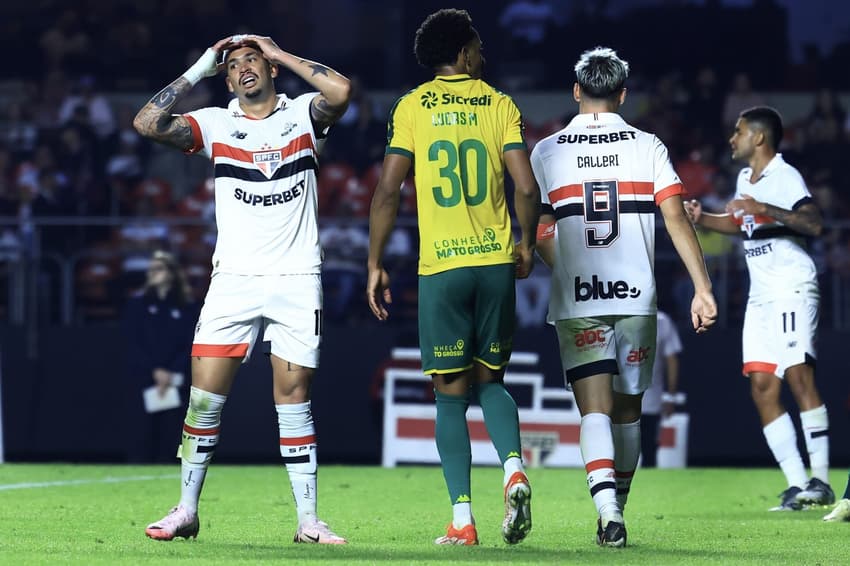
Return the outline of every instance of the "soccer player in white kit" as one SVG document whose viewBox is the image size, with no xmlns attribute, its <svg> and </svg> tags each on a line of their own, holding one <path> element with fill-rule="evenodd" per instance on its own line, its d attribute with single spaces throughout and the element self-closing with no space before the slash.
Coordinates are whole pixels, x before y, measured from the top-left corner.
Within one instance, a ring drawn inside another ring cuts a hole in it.
<svg viewBox="0 0 850 566">
<path fill-rule="evenodd" d="M 703 332 L 716 322 L 716 306 L 700 246 L 680 200 L 683 188 L 671 164 L 664 144 L 653 135 L 630 126 L 616 113 L 625 98 L 629 65 L 612 50 L 600 47 L 583 53 L 575 67 L 577 80 L 572 92 L 580 112 L 565 128 L 538 142 L 530 158 L 542 195 L 542 212 L 538 234 L 538 252 L 553 271 L 548 320 L 556 325 L 567 386 L 572 388 L 581 416 L 580 444 L 590 492 L 598 513 L 597 543 L 604 546 L 625 547 L 627 538 L 623 510 L 640 453 L 641 398 L 651 380 L 656 338 L 656 297 L 654 275 L 655 209 L 659 207 L 672 240 L 694 284 L 695 294 L 691 305 L 692 323 L 697 332 Z"/>
<path fill-rule="evenodd" d="M 810 504 L 833 504 L 835 497 L 828 481 L 828 415 L 816 386 L 814 376 L 816 353 L 814 345 L 818 321 L 819 292 L 815 265 L 805 248 L 805 237 L 820 235 L 822 228 L 821 216 L 799 172 L 785 161 L 777 149 L 783 135 L 782 120 L 777 111 L 768 107 L 755 107 L 741 112 L 730 141 L 733 158 L 749 164 L 738 175 L 735 195 L 724 214 L 704 213 L 698 200 L 687 203 L 688 212 L 694 222 L 705 228 L 724 233 L 741 235 L 750 279 L 750 288 L 743 329 L 743 374 L 750 377 L 752 396 L 759 414 L 767 443 L 785 475 L 788 487 L 780 495 L 780 504 L 770 510 L 798 510 Z M 780 399 L 783 378 L 787 382 L 798 405 L 813 477 L 808 477 L 798 449 L 795 427 Z"/>
<path fill-rule="evenodd" d="M 214 163 L 217 235 L 211 282 L 196 329 L 192 352 L 192 385 L 180 450 L 182 465 L 181 499 L 168 515 L 147 527 L 145 533 L 155 540 L 196 537 L 199 529 L 197 506 L 207 469 L 219 438 L 221 412 L 240 364 L 248 358 L 261 330 L 271 360 L 282 457 L 287 468 L 299 520 L 294 542 L 339 544 L 347 542 L 316 516 L 316 438 L 310 403 L 310 385 L 318 363 L 322 321 L 321 252 L 318 235 L 316 181 L 319 145 L 328 128 L 346 111 L 351 91 L 348 79 L 326 67 L 283 51 L 271 38 L 251 35 L 224 38 L 208 49 L 197 62 L 140 110 L 133 124 L 141 135 L 189 153 L 201 152 Z M 170 110 L 201 79 L 225 71 L 227 89 L 236 96 L 226 108 L 205 108 L 182 115 L 173 115 Z M 280 64 L 319 91 L 292 98 L 276 93 L 274 82 Z"/>
</svg>

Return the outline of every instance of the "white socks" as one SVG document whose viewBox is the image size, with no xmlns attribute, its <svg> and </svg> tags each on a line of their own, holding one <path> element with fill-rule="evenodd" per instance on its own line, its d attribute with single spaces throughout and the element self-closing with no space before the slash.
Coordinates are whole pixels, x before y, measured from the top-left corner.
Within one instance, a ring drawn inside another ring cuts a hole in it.
<svg viewBox="0 0 850 566">
<path fill-rule="evenodd" d="M 784 414 L 764 427 L 763 431 L 769 447 L 785 476 L 789 487 L 793 486 L 804 487 L 808 480 L 805 468 L 797 447 L 797 436 L 793 423 L 788 413 Z"/>
<path fill-rule="evenodd" d="M 311 410 L 311 403 L 308 401 L 303 403 L 275 405 L 278 417 L 280 440 L 280 452 L 288 473 L 296 506 L 299 524 L 317 520 L 317 501 L 316 497 L 317 481 L 317 466 L 315 428 Z"/>
</svg>

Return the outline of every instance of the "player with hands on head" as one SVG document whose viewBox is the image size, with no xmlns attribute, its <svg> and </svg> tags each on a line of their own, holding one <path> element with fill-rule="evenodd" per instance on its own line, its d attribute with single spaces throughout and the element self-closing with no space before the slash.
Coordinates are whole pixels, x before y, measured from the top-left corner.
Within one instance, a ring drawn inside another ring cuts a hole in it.
<svg viewBox="0 0 850 566">
<path fill-rule="evenodd" d="M 157 540 L 198 536 L 198 504 L 206 473 L 219 439 L 221 413 L 241 362 L 248 359 L 257 340 L 262 340 L 271 363 L 281 454 L 288 473 L 298 519 L 294 542 L 338 544 L 346 542 L 317 517 L 317 465 L 315 429 L 309 393 L 319 358 L 322 324 L 321 251 L 318 233 L 316 181 L 320 146 L 330 126 L 346 111 L 351 89 L 348 79 L 328 67 L 295 56 L 281 49 L 271 38 L 252 34 L 226 37 L 212 45 L 184 74 L 153 97 L 138 113 L 133 124 L 141 135 L 189 153 L 202 153 L 214 163 L 217 236 L 211 283 L 197 323 L 191 354 L 192 383 L 180 449 L 182 474 L 180 503 L 162 519 L 146 527 L 146 535 Z M 200 80 L 222 71 L 229 91 L 235 95 L 226 108 L 205 107 L 179 116 L 171 113 L 172 108 Z M 280 66 L 296 74 L 317 91 L 292 99 L 274 89 Z"/>
<path fill-rule="evenodd" d="M 650 386 L 656 349 L 656 290 L 654 274 L 655 212 L 659 207 L 667 230 L 696 290 L 691 305 L 692 324 L 697 333 L 705 332 L 716 322 L 717 310 L 699 242 L 682 206 L 683 187 L 671 163 L 665 145 L 655 136 L 628 125 L 617 112 L 627 96 L 625 85 L 630 66 L 611 49 L 600 47 L 584 52 L 575 66 L 576 78 L 572 93 L 580 112 L 565 128 L 538 142 L 530 158 L 543 200 L 538 236 L 538 253 L 553 272 L 548 320 L 556 325 L 567 389 L 572 389 L 581 415 L 580 444 L 589 490 L 598 514 L 597 545 L 623 548 L 628 540 L 623 512 L 641 451 L 640 417 L 643 392 Z"/>
<path fill-rule="evenodd" d="M 515 280 L 530 273 L 535 245 L 539 198 L 522 133 L 521 115 L 512 99 L 480 79 L 484 63 L 481 40 L 466 10 L 444 9 L 429 15 L 417 31 L 414 50 L 419 63 L 437 75 L 400 98 L 389 115 L 387 152 L 371 204 L 367 302 L 378 320 L 387 320 L 390 279 L 381 261 L 398 212 L 401 185 L 411 167 L 415 169 L 420 246 L 419 269 L 419 337 L 423 371 L 432 376 L 436 399 L 436 442 L 452 506 L 453 520 L 436 544 L 474 545 L 479 543 L 471 506 L 471 447 L 465 414 L 473 397 L 479 400 L 486 426 L 502 464 L 505 507 L 502 536 L 509 545 L 522 541 L 531 529 L 531 489 L 522 464 L 517 405 L 502 381 L 511 355 L 516 322 Z M 520 243 L 514 245 L 504 186 L 505 168 L 515 181 L 515 210 L 521 233 Z"/>
<path fill-rule="evenodd" d="M 706 229 L 742 237 L 750 284 L 743 328 L 743 374 L 750 377 L 751 394 L 759 414 L 766 440 L 787 481 L 787 487 L 780 495 L 780 504 L 770 510 L 799 510 L 806 506 L 833 504 L 835 497 L 828 480 L 829 430 L 827 410 L 816 387 L 814 371 L 816 357 L 815 342 L 818 322 L 819 292 L 816 267 L 805 247 L 805 238 L 821 235 L 822 218 L 800 173 L 784 160 L 778 148 L 783 136 L 782 118 L 775 109 L 761 106 L 742 111 L 729 141 L 733 159 L 747 163 L 738 175 L 735 195 L 723 214 L 705 213 L 698 201 L 687 202 L 687 210 L 692 222 Z M 797 445 L 796 428 L 780 399 L 783 379 L 788 384 L 799 409 L 812 475 L 809 479 Z"/>
</svg>

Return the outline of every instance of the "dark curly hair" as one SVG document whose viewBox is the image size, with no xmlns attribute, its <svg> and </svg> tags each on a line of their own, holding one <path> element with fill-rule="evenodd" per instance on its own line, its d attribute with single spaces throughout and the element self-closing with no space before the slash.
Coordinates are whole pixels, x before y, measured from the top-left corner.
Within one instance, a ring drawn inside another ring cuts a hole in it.
<svg viewBox="0 0 850 566">
<path fill-rule="evenodd" d="M 454 63 L 463 47 L 478 35 L 472 24 L 471 18 L 467 10 L 449 9 L 442 9 L 429 15 L 420 26 L 415 35 L 414 52 L 419 64 L 432 71 L 440 66 Z"/>
</svg>

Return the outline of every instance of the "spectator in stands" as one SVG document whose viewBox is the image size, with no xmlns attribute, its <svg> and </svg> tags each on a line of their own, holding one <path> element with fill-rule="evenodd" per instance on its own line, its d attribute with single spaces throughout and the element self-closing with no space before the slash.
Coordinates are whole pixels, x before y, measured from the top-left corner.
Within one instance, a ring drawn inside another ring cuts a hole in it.
<svg viewBox="0 0 850 566">
<path fill-rule="evenodd" d="M 716 162 L 713 144 L 705 143 L 699 147 L 689 152 L 687 158 L 683 160 L 677 160 L 674 165 L 685 188 L 688 198 L 701 199 L 714 191 L 714 178 L 717 174 Z"/>
<path fill-rule="evenodd" d="M 688 96 L 684 108 L 684 114 L 691 127 L 696 130 L 695 137 L 698 143 L 709 142 L 722 138 L 725 133 L 722 129 L 721 118 L 723 109 L 724 99 L 714 68 L 710 66 L 706 66 L 699 69 L 692 85 L 686 89 Z"/>
<path fill-rule="evenodd" d="M 324 254 L 324 260 L 322 266 L 322 280 L 324 292 L 324 316 L 327 321 L 355 321 L 355 311 L 365 312 L 359 302 L 354 306 L 353 301 L 355 295 L 359 299 L 361 290 L 366 284 L 365 260 L 368 254 L 368 233 L 361 226 L 336 223 L 327 223 L 318 231 Z"/>
<path fill-rule="evenodd" d="M 126 460 L 133 463 L 172 462 L 180 439 L 179 431 L 183 416 L 183 407 L 188 394 L 190 353 L 194 327 L 198 313 L 185 274 L 173 255 L 164 251 L 156 251 L 149 258 L 145 283 L 142 290 L 128 299 L 123 316 L 127 367 L 128 410 L 125 421 L 131 430 L 126 443 Z"/>
<path fill-rule="evenodd" d="M 87 122 L 93 130 L 99 140 L 105 140 L 116 130 L 116 121 L 112 107 L 106 96 L 96 90 L 95 78 L 90 75 L 83 75 L 62 102 L 59 112 L 59 118 L 61 125 L 71 121 L 81 106 L 86 109 Z"/>
<path fill-rule="evenodd" d="M 24 157 L 29 156 L 35 148 L 39 140 L 38 128 L 32 116 L 30 107 L 21 101 L 17 101 L 7 104 L 1 136 L 5 146 L 12 149 L 18 155 Z"/>
<path fill-rule="evenodd" d="M 640 424 L 641 432 L 641 463 L 643 467 L 656 467 L 662 418 L 669 418 L 675 410 L 675 395 L 678 391 L 679 373 L 679 354 L 682 349 L 681 340 L 674 322 L 666 312 L 657 310 L 657 338 L 655 359 L 650 387 L 644 392 Z"/>
<path fill-rule="evenodd" d="M 67 8 L 58 15 L 56 22 L 41 35 L 39 42 L 46 63 L 49 68 L 62 68 L 74 71 L 79 71 L 86 67 L 92 60 L 92 42 L 89 34 L 85 31 L 75 10 L 71 8 Z"/>
<path fill-rule="evenodd" d="M 330 137 L 323 151 L 324 157 L 332 161 L 344 161 L 353 166 L 357 173 L 361 174 L 374 164 L 381 162 L 386 144 L 386 124 L 376 118 L 374 103 L 363 90 L 360 80 L 352 77 L 352 100 L 346 113 L 334 128 L 334 135 Z M 368 207 L 369 194 L 365 200 Z"/>
<path fill-rule="evenodd" d="M 722 123 L 725 131 L 732 131 L 741 111 L 753 107 L 764 105 L 764 97 L 753 89 L 750 77 L 746 72 L 740 72 L 734 76 L 732 89 L 729 91 L 724 100 L 722 116 Z"/>
</svg>

